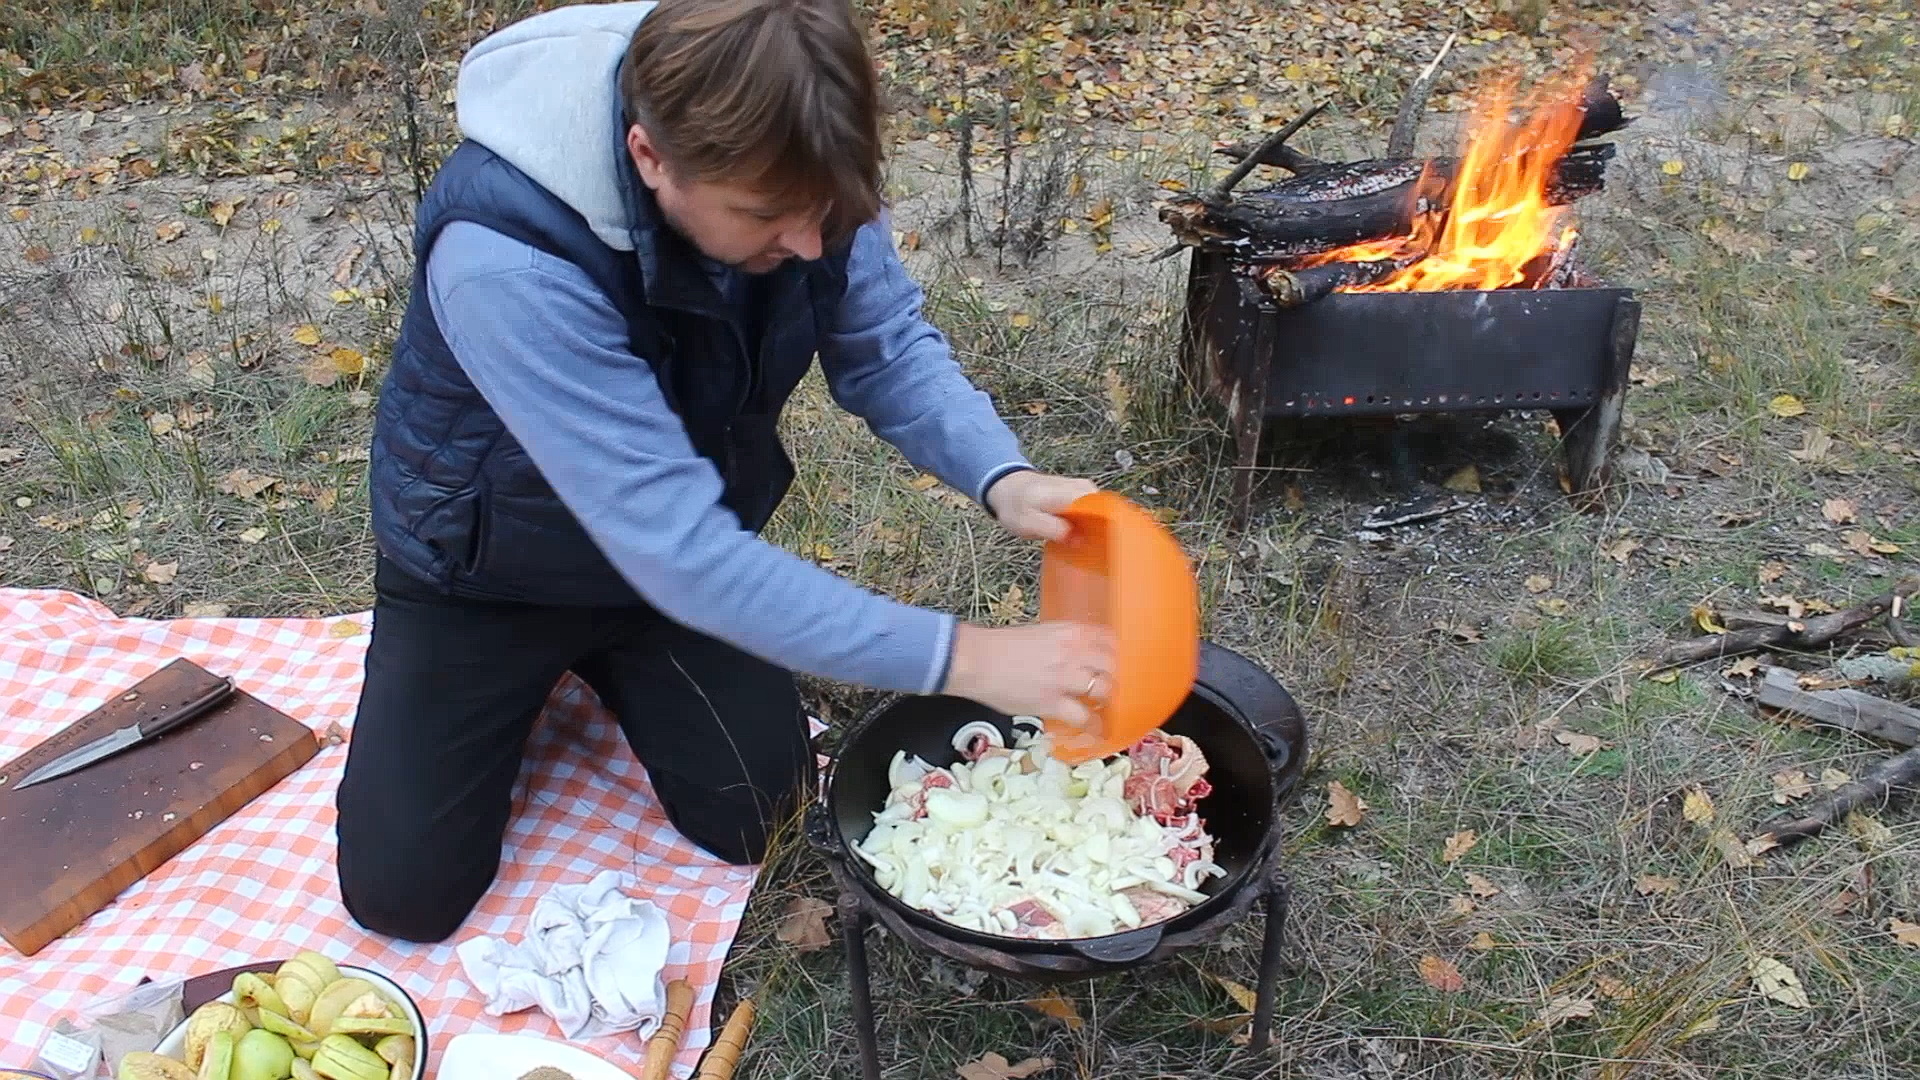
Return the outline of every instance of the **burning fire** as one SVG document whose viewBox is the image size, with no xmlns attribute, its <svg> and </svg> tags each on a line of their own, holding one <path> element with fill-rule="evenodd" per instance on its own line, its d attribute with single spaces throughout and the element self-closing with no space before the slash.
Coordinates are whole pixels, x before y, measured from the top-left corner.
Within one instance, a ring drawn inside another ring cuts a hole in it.
<svg viewBox="0 0 1920 1080">
<path fill-rule="evenodd" d="M 1371 285 L 1357 285 L 1343 291 L 1377 292 L 1499 289 L 1541 282 L 1542 261 L 1568 254 L 1578 233 L 1568 222 L 1571 207 L 1550 205 L 1546 192 L 1555 166 L 1575 141 L 1582 119 L 1580 78 L 1561 78 L 1541 85 L 1517 120 L 1512 117 L 1516 83 L 1507 80 L 1492 87 L 1476 106 L 1449 194 L 1447 179 L 1429 164 L 1416 187 L 1417 197 L 1434 204 L 1445 201 L 1445 211 L 1415 215 L 1412 231 L 1404 236 L 1349 246 L 1298 261 L 1300 268 L 1328 263 L 1391 260 L 1408 264 Z"/>
</svg>

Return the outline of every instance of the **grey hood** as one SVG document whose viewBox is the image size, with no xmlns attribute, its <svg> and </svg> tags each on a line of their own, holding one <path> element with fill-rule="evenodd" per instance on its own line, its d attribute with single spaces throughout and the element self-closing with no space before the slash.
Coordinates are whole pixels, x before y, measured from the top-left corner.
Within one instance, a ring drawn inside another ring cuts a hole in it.
<svg viewBox="0 0 1920 1080">
<path fill-rule="evenodd" d="M 455 112 L 461 134 L 490 149 L 581 214 L 601 240 L 617 250 L 632 250 L 631 218 L 622 176 L 631 167 L 624 155 L 616 77 L 634 29 L 656 5 L 650 0 L 580 4 L 560 7 L 513 23 L 478 42 L 462 59 L 456 87 Z"/>
</svg>

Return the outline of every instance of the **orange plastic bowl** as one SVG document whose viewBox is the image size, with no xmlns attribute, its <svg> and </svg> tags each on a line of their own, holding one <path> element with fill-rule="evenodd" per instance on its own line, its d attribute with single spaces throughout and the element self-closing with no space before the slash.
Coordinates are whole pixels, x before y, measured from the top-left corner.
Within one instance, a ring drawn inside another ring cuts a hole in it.
<svg viewBox="0 0 1920 1080">
<path fill-rule="evenodd" d="M 1191 564 L 1174 536 L 1141 507 L 1114 492 L 1100 491 L 1079 498 L 1061 514 L 1073 525 L 1067 540 L 1045 544 L 1040 575 L 1040 615 L 1043 620 L 1070 620 L 1109 627 L 1116 642 L 1116 664 L 1105 701 L 1088 701 L 1096 720 L 1084 730 L 1045 717 L 1055 756 L 1074 764 L 1125 751 L 1146 734 L 1162 725 L 1190 695 L 1197 674 L 1199 650 L 1198 590 Z"/>
</svg>

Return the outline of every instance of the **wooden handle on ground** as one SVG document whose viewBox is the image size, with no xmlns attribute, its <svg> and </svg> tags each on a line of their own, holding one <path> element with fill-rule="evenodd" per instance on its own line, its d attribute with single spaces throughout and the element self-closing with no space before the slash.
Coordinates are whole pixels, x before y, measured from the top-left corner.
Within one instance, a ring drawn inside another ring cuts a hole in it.
<svg viewBox="0 0 1920 1080">
<path fill-rule="evenodd" d="M 755 1017 L 755 1007 L 750 997 L 740 1001 L 729 1017 L 720 1035 L 699 1068 L 694 1080 L 731 1080 L 746 1042 Z"/>
<path fill-rule="evenodd" d="M 666 987 L 666 1007 L 660 1026 L 648 1042 L 641 1080 L 668 1080 L 672 1063 L 680 1047 L 694 997 L 693 988 L 685 979 L 675 979 Z"/>
</svg>

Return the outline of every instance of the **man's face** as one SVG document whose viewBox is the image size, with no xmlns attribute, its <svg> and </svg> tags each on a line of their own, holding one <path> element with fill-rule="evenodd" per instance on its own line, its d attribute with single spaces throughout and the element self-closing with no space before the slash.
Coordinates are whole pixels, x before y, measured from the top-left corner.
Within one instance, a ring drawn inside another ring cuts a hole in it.
<svg viewBox="0 0 1920 1080">
<path fill-rule="evenodd" d="M 629 128 L 627 146 L 642 181 L 651 189 L 667 221 L 708 258 L 751 274 L 769 273 L 790 258 L 818 259 L 822 251 L 822 227 L 828 208 L 810 205 L 785 205 L 744 183 L 682 180 L 671 175 L 641 126 Z"/>
</svg>

